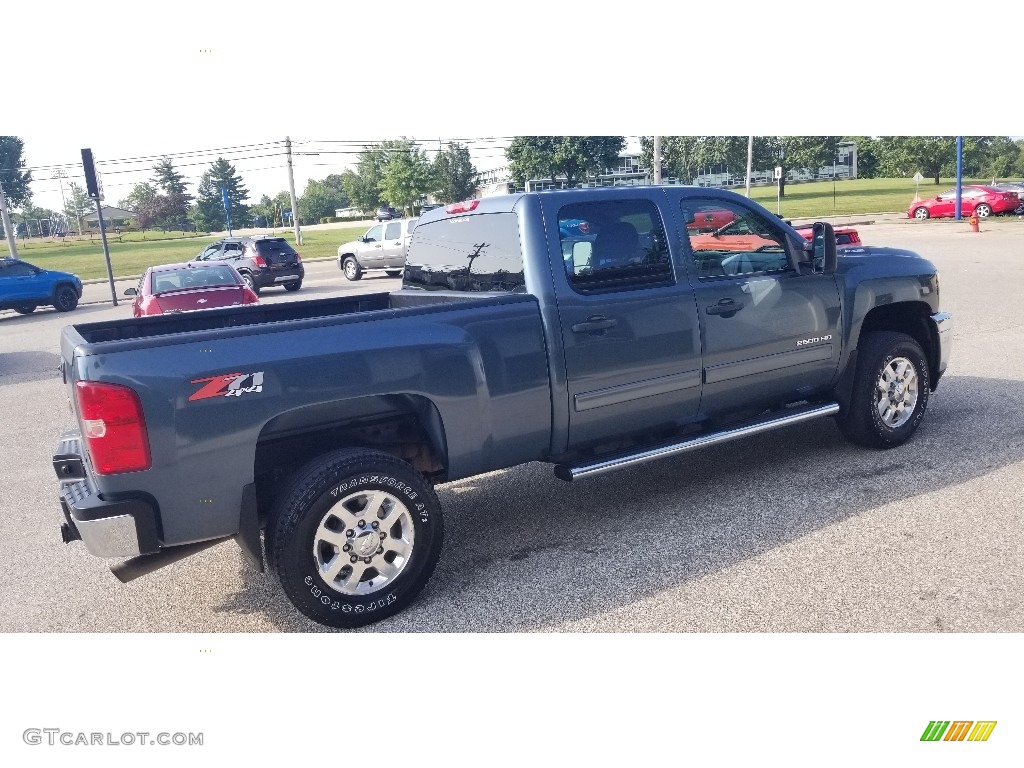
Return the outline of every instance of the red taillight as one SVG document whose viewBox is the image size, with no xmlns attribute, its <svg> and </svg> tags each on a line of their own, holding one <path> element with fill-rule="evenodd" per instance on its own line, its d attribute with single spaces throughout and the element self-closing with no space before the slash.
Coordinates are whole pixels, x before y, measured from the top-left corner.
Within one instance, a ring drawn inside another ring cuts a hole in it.
<svg viewBox="0 0 1024 768">
<path fill-rule="evenodd" d="M 83 433 L 94 470 L 97 474 L 104 475 L 146 470 L 152 466 L 147 431 L 140 401 L 136 392 L 127 386 L 103 383 L 81 381 L 76 383 L 76 395 Z"/>
<path fill-rule="evenodd" d="M 295 262 L 297 263 L 301 263 L 302 259 L 300 254 L 296 253 L 295 256 Z"/>
<path fill-rule="evenodd" d="M 254 265 L 260 268 L 263 268 L 267 266 L 267 262 L 259 255 L 255 255 L 253 258 Z"/>
<path fill-rule="evenodd" d="M 479 199 L 474 199 L 448 205 L 445 209 L 446 213 L 452 214 L 455 213 L 464 213 L 473 211 L 479 205 L 480 201 Z"/>
<path fill-rule="evenodd" d="M 243 298 L 242 305 L 253 304 L 258 304 L 259 300 L 258 296 L 252 290 L 247 287 L 243 288 Z"/>
</svg>

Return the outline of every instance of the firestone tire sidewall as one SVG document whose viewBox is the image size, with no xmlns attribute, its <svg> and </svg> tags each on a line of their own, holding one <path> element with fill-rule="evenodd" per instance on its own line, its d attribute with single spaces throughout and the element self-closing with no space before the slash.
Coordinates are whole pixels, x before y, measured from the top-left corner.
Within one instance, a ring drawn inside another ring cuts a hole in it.
<svg viewBox="0 0 1024 768">
<path fill-rule="evenodd" d="M 431 576 L 439 558 L 443 534 L 440 506 L 432 490 L 415 471 L 396 461 L 379 469 L 345 473 L 332 476 L 320 475 L 315 482 L 301 491 L 302 499 L 299 503 L 305 511 L 295 519 L 282 521 L 273 538 L 278 576 L 287 595 L 296 608 L 318 623 L 341 628 L 354 628 L 381 620 L 406 608 L 417 596 Z M 330 587 L 321 577 L 313 556 L 315 534 L 323 518 L 336 502 L 354 492 L 382 490 L 399 498 L 408 509 L 415 533 L 415 544 L 409 562 L 391 585 L 363 596 L 346 595 Z"/>
</svg>

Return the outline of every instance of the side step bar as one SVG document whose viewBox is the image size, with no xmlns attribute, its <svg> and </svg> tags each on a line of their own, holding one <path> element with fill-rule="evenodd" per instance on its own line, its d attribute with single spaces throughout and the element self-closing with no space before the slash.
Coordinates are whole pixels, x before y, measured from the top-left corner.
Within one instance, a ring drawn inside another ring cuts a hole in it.
<svg viewBox="0 0 1024 768">
<path fill-rule="evenodd" d="M 227 541 L 233 537 L 224 537 L 188 544 L 164 548 L 155 553 L 140 555 L 110 566 L 110 570 L 123 584 L 146 575 L 206 549 Z"/>
<path fill-rule="evenodd" d="M 837 402 L 824 405 L 796 408 L 782 415 L 778 415 L 759 421 L 679 442 L 577 466 L 555 465 L 554 470 L 555 476 L 567 482 L 604 473 L 642 463 L 695 450 L 822 417 L 834 415 L 841 409 Z"/>
</svg>

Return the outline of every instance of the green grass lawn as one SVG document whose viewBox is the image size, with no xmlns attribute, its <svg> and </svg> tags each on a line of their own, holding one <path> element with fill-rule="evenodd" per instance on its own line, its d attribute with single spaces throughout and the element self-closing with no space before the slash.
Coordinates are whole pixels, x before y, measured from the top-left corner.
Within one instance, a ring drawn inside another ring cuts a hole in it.
<svg viewBox="0 0 1024 768">
<path fill-rule="evenodd" d="M 109 234 L 108 241 L 114 275 L 118 277 L 140 274 L 148 267 L 153 265 L 188 261 L 202 251 L 205 246 L 220 238 L 212 236 L 191 236 L 154 240 L 155 233 L 149 232 L 149 239 L 143 240 L 140 233 L 124 233 L 119 240 L 117 235 Z M 33 238 L 17 241 L 19 257 L 42 268 L 72 272 L 84 280 L 107 277 L 101 239 L 97 236 L 90 239 L 64 241 Z M 367 229 L 363 226 L 318 230 L 303 230 L 303 245 L 296 248 L 305 259 L 335 256 L 339 245 L 362 235 Z M 294 232 L 278 230 L 278 234 L 283 236 L 294 245 Z"/>
<path fill-rule="evenodd" d="M 851 215 L 906 211 L 915 194 L 915 185 L 912 179 L 858 179 L 848 180 L 788 184 L 781 205 L 781 214 L 787 218 L 821 218 L 836 215 Z M 140 275 L 149 265 L 188 261 L 217 237 L 201 236 L 168 237 L 175 233 L 131 232 L 119 236 L 111 234 L 108 239 L 114 276 Z M 84 279 L 107 277 L 99 236 L 92 239 L 61 241 L 45 239 L 32 239 L 18 242 L 19 256 L 43 268 L 73 272 Z M 307 229 L 303 231 L 304 244 L 297 249 L 305 259 L 335 256 L 339 245 L 365 233 L 365 225 L 335 229 Z M 752 187 L 751 197 L 773 212 L 777 210 L 775 186 Z M 938 186 L 928 179 L 920 187 L 921 198 L 927 198 L 952 187 L 954 179 L 942 179 Z M 278 229 L 278 233 L 294 244 L 293 231 Z M 965 183 L 989 183 L 989 180 L 965 180 Z"/>
</svg>

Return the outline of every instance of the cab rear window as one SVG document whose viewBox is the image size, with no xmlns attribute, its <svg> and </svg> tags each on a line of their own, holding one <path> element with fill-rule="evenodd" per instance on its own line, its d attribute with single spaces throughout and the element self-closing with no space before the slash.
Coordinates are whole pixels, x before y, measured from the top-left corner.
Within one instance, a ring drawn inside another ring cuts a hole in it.
<svg viewBox="0 0 1024 768">
<path fill-rule="evenodd" d="M 285 256 L 292 257 L 296 255 L 296 251 L 284 240 L 262 240 L 254 242 L 258 254 L 264 258 L 273 257 L 281 257 Z"/>
<path fill-rule="evenodd" d="M 421 224 L 412 232 L 404 279 L 405 286 L 432 290 L 525 292 L 525 278 L 517 214 L 508 212 L 452 217 Z"/>
</svg>

